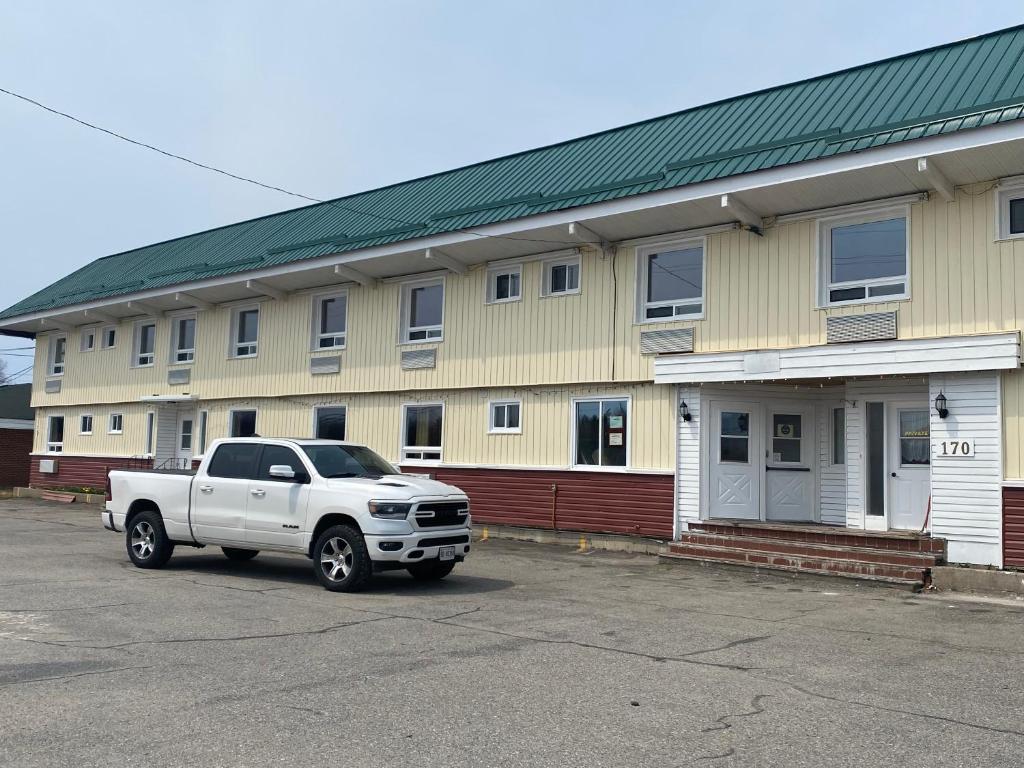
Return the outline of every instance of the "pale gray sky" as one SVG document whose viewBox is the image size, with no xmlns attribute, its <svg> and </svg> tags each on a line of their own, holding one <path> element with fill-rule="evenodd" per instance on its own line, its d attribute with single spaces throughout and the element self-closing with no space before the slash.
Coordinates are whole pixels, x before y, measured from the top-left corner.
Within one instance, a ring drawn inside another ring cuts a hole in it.
<svg viewBox="0 0 1024 768">
<path fill-rule="evenodd" d="M 514 2 L 282 1 L 52 2 L 8 0 L 0 6 L 0 84 L 77 116 L 180 154 L 315 197 L 333 197 L 549 143 L 715 100 L 1022 23 L 1021 0 L 973 2 L 898 0 L 846 2 L 622 2 L 618 0 L 518 0 Z M 96 133 L 0 94 L 0 220 L 3 226 L 1 304 L 4 308 L 102 255 L 287 208 L 300 201 L 202 171 Z M 24 349 L 5 355 L 10 373 L 31 364 Z M 0 338 L 0 349 L 25 348 L 26 341 Z"/>
</svg>

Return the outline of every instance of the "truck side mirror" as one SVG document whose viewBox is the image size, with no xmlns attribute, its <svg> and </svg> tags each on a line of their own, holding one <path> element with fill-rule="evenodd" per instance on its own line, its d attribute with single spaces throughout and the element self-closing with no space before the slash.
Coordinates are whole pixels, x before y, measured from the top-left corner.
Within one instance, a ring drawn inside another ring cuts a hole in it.
<svg viewBox="0 0 1024 768">
<path fill-rule="evenodd" d="M 269 475 L 274 478 L 290 480 L 295 480 L 296 474 L 290 465 L 272 465 L 269 469 Z"/>
</svg>

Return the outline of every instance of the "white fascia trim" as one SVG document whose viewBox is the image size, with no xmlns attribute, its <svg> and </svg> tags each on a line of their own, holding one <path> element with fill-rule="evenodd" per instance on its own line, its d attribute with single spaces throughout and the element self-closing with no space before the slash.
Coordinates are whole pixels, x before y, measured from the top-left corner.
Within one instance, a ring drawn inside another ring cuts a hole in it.
<svg viewBox="0 0 1024 768">
<path fill-rule="evenodd" d="M 10 419 L 0 418 L 0 430 L 8 429 L 13 430 L 26 430 L 30 431 L 34 430 L 34 421 L 30 420 Z"/>
<path fill-rule="evenodd" d="M 604 472 L 612 474 L 636 474 L 672 476 L 675 472 L 670 469 L 619 467 L 587 467 L 563 465 L 519 465 L 507 464 L 503 465 L 468 463 L 454 463 L 433 461 L 427 462 L 412 460 L 401 460 L 394 463 L 400 466 L 432 467 L 442 469 L 471 469 L 494 470 L 527 471 L 550 471 L 582 473 L 595 472 L 600 473 Z"/>
<path fill-rule="evenodd" d="M 417 238 L 340 254 L 332 254 L 282 265 L 215 278 L 184 283 L 19 316 L 0 322 L 0 327 L 118 304 L 234 284 L 338 265 L 353 265 L 365 260 L 478 240 L 483 236 L 512 236 L 538 228 L 560 226 L 602 217 L 651 209 L 679 203 L 709 198 L 883 165 L 1024 139 L 1024 119 L 948 134 L 938 135 L 809 161 L 696 183 L 684 186 L 476 227 L 471 233 L 464 230 Z"/>
<path fill-rule="evenodd" d="M 816 209 L 777 216 L 773 220 L 775 224 L 779 224 L 810 219 L 836 218 L 859 213 L 865 213 L 927 201 L 929 197 L 928 193 L 924 192 L 857 203 L 820 209 Z"/>
</svg>

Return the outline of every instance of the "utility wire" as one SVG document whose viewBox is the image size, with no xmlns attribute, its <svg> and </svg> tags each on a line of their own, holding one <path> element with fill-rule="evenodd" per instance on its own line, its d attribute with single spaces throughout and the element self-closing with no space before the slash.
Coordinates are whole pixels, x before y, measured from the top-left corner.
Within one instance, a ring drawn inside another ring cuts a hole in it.
<svg viewBox="0 0 1024 768">
<path fill-rule="evenodd" d="M 415 222 L 362 210 L 331 200 L 324 200 L 270 184 L 216 167 L 161 148 L 143 141 L 132 138 L 113 130 L 95 124 L 45 104 L 22 94 L 0 87 L 0 92 L 87 128 L 101 132 L 117 139 L 210 172 L 216 173 L 232 179 L 314 203 L 327 205 L 353 213 L 370 217 L 396 224 L 414 226 L 422 225 L 422 222 Z M 538 239 L 496 235 L 488 235 L 469 229 L 460 229 L 453 232 L 463 232 L 481 238 L 510 240 L 522 242 L 535 242 L 577 247 L 585 243 L 574 241 Z"/>
</svg>

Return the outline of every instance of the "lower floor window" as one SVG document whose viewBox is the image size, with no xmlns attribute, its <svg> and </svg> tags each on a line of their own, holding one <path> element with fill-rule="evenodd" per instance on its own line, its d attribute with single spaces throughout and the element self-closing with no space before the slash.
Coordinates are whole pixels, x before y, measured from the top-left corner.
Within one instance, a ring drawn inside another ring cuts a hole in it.
<svg viewBox="0 0 1024 768">
<path fill-rule="evenodd" d="M 930 465 L 930 426 L 929 422 L 930 414 L 928 410 L 899 410 L 900 447 L 900 466 Z"/>
<path fill-rule="evenodd" d="M 495 433 L 509 432 L 516 433 L 521 432 L 520 417 L 521 403 L 516 401 L 491 403 L 490 432 Z"/>
<path fill-rule="evenodd" d="M 315 408 L 315 438 L 344 441 L 346 434 L 346 424 L 347 408 L 343 406 L 332 406 Z"/>
<path fill-rule="evenodd" d="M 428 405 L 406 405 L 404 412 L 402 458 L 405 460 L 440 461 L 442 457 L 443 406 L 438 403 Z"/>
<path fill-rule="evenodd" d="M 93 431 L 93 416 L 85 414 L 80 417 L 80 434 L 87 435 L 91 435 Z"/>
<path fill-rule="evenodd" d="M 123 434 L 123 414 L 119 413 L 112 413 L 109 418 L 108 427 L 108 432 L 111 434 Z"/>
<path fill-rule="evenodd" d="M 62 452 L 63 448 L 64 428 L 64 416 L 51 416 L 48 421 L 46 450 L 51 453 Z"/>
<path fill-rule="evenodd" d="M 596 399 L 575 401 L 575 450 L 574 463 L 579 466 L 603 466 L 624 467 L 628 465 L 628 415 L 629 405 L 627 399 Z"/>
<path fill-rule="evenodd" d="M 256 428 L 257 410 L 238 410 L 231 412 L 229 428 L 230 428 L 229 437 L 252 437 L 256 435 Z"/>
</svg>

